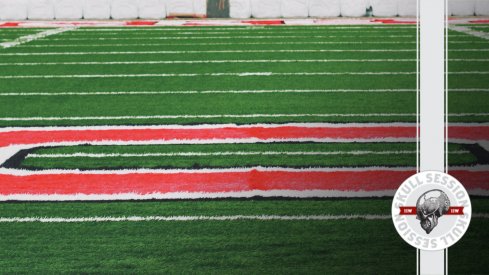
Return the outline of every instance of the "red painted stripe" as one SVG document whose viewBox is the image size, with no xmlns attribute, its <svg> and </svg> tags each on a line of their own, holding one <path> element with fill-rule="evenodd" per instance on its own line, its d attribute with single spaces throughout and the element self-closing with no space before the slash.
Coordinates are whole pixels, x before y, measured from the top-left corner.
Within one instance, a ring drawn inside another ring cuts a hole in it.
<svg viewBox="0 0 489 275">
<path fill-rule="evenodd" d="M 171 174 L 160 173 L 156 174 L 126 174 L 122 175 L 112 174 L 64 174 L 20 176 L 0 175 L 0 194 L 4 195 L 15 194 L 107 194 L 130 193 L 134 192 L 140 194 L 179 192 L 233 192 L 259 190 L 265 191 L 274 190 L 294 190 L 298 191 L 311 190 L 368 191 L 397 189 L 402 181 L 412 175 L 414 171 L 370 171 L 354 172 L 346 171 L 324 172 L 295 172 L 273 171 L 259 171 L 253 170 L 242 172 L 188 173 L 183 172 Z"/>
<path fill-rule="evenodd" d="M 407 19 L 406 21 L 393 19 L 374 19 L 370 21 L 373 22 L 379 22 L 385 24 L 415 24 L 418 23 L 414 20 L 408 21 Z"/>
<path fill-rule="evenodd" d="M 371 127 L 313 127 L 280 126 L 276 127 L 229 127 L 206 129 L 130 129 L 98 130 L 64 130 L 16 131 L 0 133 L 0 147 L 11 145 L 68 142 L 120 141 L 139 141 L 162 140 L 199 140 L 222 139 L 241 139 L 256 138 L 261 140 L 276 139 L 324 138 L 341 139 L 362 139 L 385 138 L 414 138 L 416 134 L 416 128 L 411 126 Z"/>
<path fill-rule="evenodd" d="M 137 20 L 133 21 L 129 21 L 125 22 L 124 26 L 152 26 L 159 22 L 157 21 L 146 21 Z"/>
<path fill-rule="evenodd" d="M 416 171 L 353 171 L 311 172 L 261 171 L 253 170 L 241 172 L 190 173 L 186 172 L 170 174 L 161 173 L 153 174 L 126 174 L 122 175 L 112 174 L 71 174 L 37 175 L 22 176 L 0 175 L 0 195 L 27 194 L 33 195 L 40 194 L 106 194 L 135 193 L 142 194 L 180 192 L 205 192 L 209 193 L 224 192 L 286 190 L 302 191 L 309 190 L 362 191 L 396 190 L 405 179 L 412 175 Z M 449 173 L 459 179 L 468 190 L 475 189 L 489 190 L 489 171 L 472 172 L 468 171 L 454 171 Z"/>
<path fill-rule="evenodd" d="M 20 23 L 21 22 L 7 22 L 0 24 L 0 28 L 18 27 Z"/>
</svg>

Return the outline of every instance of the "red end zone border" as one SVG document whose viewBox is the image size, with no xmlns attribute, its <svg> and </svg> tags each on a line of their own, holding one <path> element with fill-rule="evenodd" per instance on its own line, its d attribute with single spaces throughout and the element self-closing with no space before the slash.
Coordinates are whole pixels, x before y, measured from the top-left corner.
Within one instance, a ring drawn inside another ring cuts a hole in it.
<svg viewBox="0 0 489 275">
<path fill-rule="evenodd" d="M 151 170 L 147 169 L 110 171 L 49 170 L 45 171 L 30 171 L 15 169 L 0 168 L 0 200 L 95 200 L 206 198 L 268 196 L 301 197 L 364 197 L 393 195 L 400 183 L 415 172 L 415 168 L 389 168 L 385 167 L 304 169 L 270 168 L 257 167 L 241 169 L 165 170 Z M 416 125 L 407 123 L 393 124 L 319 124 L 236 125 L 162 126 L 133 126 L 64 127 L 30 128 L 8 128 L 0 129 L 0 162 L 4 161 L 20 150 L 41 146 L 52 146 L 86 144 L 184 144 L 306 141 L 333 142 L 416 142 Z M 489 168 L 484 167 L 463 167 L 452 169 L 450 173 L 461 181 L 472 194 L 489 195 Z M 458 142 L 473 143 L 477 141 L 487 141 L 489 134 L 489 125 L 481 124 L 454 124 L 449 127 L 450 138 Z"/>
</svg>

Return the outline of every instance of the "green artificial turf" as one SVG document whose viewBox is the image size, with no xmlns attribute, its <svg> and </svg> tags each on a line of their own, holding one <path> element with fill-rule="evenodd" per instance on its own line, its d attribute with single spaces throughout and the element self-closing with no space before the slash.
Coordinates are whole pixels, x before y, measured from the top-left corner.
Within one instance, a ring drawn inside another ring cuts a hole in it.
<svg viewBox="0 0 489 275">
<path fill-rule="evenodd" d="M 396 234 L 391 220 L 297 221 L 243 221 L 142 222 L 88 223 L 0 223 L 0 271 L 4 273 L 253 273 L 415 274 L 416 252 Z M 140 125 L 151 124 L 330 122 L 340 123 L 361 122 L 416 122 L 416 74 L 408 75 L 260 76 L 204 76 L 188 77 L 0 79 L 0 126 Z M 416 31 L 414 26 L 284 26 L 280 27 L 210 27 L 120 28 L 83 28 L 44 38 L 0 51 L 0 76 L 47 75 L 246 72 L 416 72 Z M 117 202 L 0 202 L 0 217 L 85 217 L 235 215 L 334 215 L 367 214 L 390 215 L 391 199 L 326 199 L 322 200 L 272 199 Z M 487 62 L 468 59 L 489 59 L 489 43 L 483 39 L 449 30 L 449 48 L 448 109 L 450 122 L 488 122 L 489 100 L 488 96 L 489 78 L 484 74 L 453 74 L 468 71 L 487 71 Z M 267 158 L 133 159 L 102 159 L 102 164 L 89 159 L 26 159 L 21 165 L 42 168 L 62 168 L 153 167 L 169 164 L 181 167 L 200 165 L 233 166 L 247 164 L 290 165 L 415 165 L 415 155 L 409 155 L 359 158 Z M 386 150 L 386 144 L 264 144 L 251 145 L 99 146 L 76 146 L 34 150 L 36 154 L 84 152 L 131 153 L 148 152 L 232 151 L 247 150 L 324 150 Z M 449 250 L 449 273 L 454 274 L 480 274 L 486 272 L 489 249 L 486 219 L 474 218 L 465 237 Z M 206 60 L 330 60 L 326 62 L 256 63 L 132 64 L 58 64 L 69 62 L 205 61 Z M 39 32 L 43 29 L 8 29 L 0 29 L 0 43 L 25 35 Z M 264 114 L 255 118 L 226 117 L 146 118 L 136 116 L 187 115 L 242 115 Z M 489 199 L 473 198 L 473 213 L 489 213 Z M 473 163 L 475 156 L 449 154 L 450 165 Z M 274 90 L 269 93 L 207 93 L 201 91 L 239 91 Z M 102 95 L 94 92 L 121 92 L 148 91 L 154 94 L 124 94 Z M 415 150 L 412 144 L 389 144 L 389 148 Z M 266 117 L 270 114 L 303 114 L 298 117 Z M 185 94 L 167 94 L 172 91 L 198 91 Z M 82 95 L 59 95 L 59 93 L 86 92 Z M 458 150 L 460 145 L 450 145 L 449 150 Z M 370 91 L 379 89 L 394 89 L 390 92 Z M 337 89 L 359 90 L 345 93 Z M 489 26 L 476 26 L 481 31 Z M 295 94 L 287 90 L 302 90 Z"/>
<path fill-rule="evenodd" d="M 416 145 L 412 143 L 344 143 L 271 143 L 269 144 L 219 144 L 197 145 L 148 145 L 126 146 L 75 146 L 47 148 L 40 148 L 30 152 L 20 164 L 18 168 L 35 169 L 115 169 L 156 168 L 183 168 L 187 169 L 210 168 L 252 167 L 260 166 L 267 167 L 291 167 L 295 168 L 316 167 L 400 166 L 416 167 Z M 449 150 L 449 165 L 472 165 L 477 163 L 477 158 L 466 148 L 462 145 L 451 144 Z M 365 154 L 309 155 L 286 155 L 285 152 L 355 152 L 358 151 L 386 152 L 382 154 L 369 153 Z M 144 154 L 151 154 L 162 153 L 167 154 L 190 153 L 222 153 L 226 155 L 188 156 L 183 155 L 177 156 L 144 156 Z M 77 153 L 92 154 L 109 154 L 105 157 L 87 157 L 72 155 Z M 253 155 L 233 155 L 232 152 L 257 153 Z M 133 154 L 128 156 L 111 156 L 110 154 Z M 70 154 L 73 156 L 68 157 L 52 156 Z M 269 152 L 277 152 L 270 156 Z M 45 156 L 40 158 L 36 156 Z"/>
<path fill-rule="evenodd" d="M 395 231 L 389 218 L 385 220 L 291 221 L 206 221 L 180 222 L 144 222 L 64 223 L 0 223 L 1 240 L 0 263 L 3 271 L 8 273 L 29 272 L 57 273 L 61 272 L 130 273 L 194 272 L 203 273 L 325 273 L 358 274 L 362 273 L 387 274 L 411 274 L 415 272 L 416 250 L 405 244 Z M 260 215 L 320 215 L 371 214 L 390 215 L 390 199 L 349 199 L 345 200 L 246 200 L 186 201 L 37 203 L 2 203 L 0 207 L 3 217 L 91 217 L 152 216 L 191 216 Z M 474 218 L 466 235 L 459 243 L 449 250 L 451 255 L 459 255 L 450 259 L 450 270 L 454 273 L 484 273 L 489 247 L 482 239 L 487 238 L 487 221 Z M 487 199 L 472 198 L 475 213 L 487 213 L 489 206 Z M 472 254 L 475 247 L 480 256 L 476 261 L 466 256 Z"/>
</svg>

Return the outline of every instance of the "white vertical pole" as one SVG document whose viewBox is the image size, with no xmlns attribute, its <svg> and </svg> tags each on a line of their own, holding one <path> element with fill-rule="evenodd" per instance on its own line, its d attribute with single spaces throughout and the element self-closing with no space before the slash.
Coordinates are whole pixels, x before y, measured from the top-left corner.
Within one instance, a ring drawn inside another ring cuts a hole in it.
<svg viewBox="0 0 489 275">
<path fill-rule="evenodd" d="M 445 0 L 420 0 L 420 14 L 419 18 L 420 22 L 420 113 L 420 171 L 436 170 L 437 171 L 445 171 L 445 73 L 445 63 L 444 59 L 445 49 Z M 438 251 L 420 251 L 419 258 L 419 273 L 422 275 L 433 274 L 445 274 L 445 250 Z"/>
</svg>

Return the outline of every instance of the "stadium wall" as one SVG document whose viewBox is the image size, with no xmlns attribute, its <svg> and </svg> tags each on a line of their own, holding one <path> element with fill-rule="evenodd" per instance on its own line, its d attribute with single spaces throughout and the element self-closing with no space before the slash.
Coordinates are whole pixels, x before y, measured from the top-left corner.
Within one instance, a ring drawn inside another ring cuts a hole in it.
<svg viewBox="0 0 489 275">
<path fill-rule="evenodd" d="M 252 18 L 283 18 L 330 17 L 349 17 L 374 16 L 379 17 L 416 16 L 416 0 L 0 0 L 0 20 L 17 20 L 90 19 L 104 20 L 109 19 L 161 19 L 169 17 L 208 17 Z M 489 16 L 489 0 L 448 0 L 449 5 L 448 9 L 449 15 L 456 16 Z"/>
</svg>

